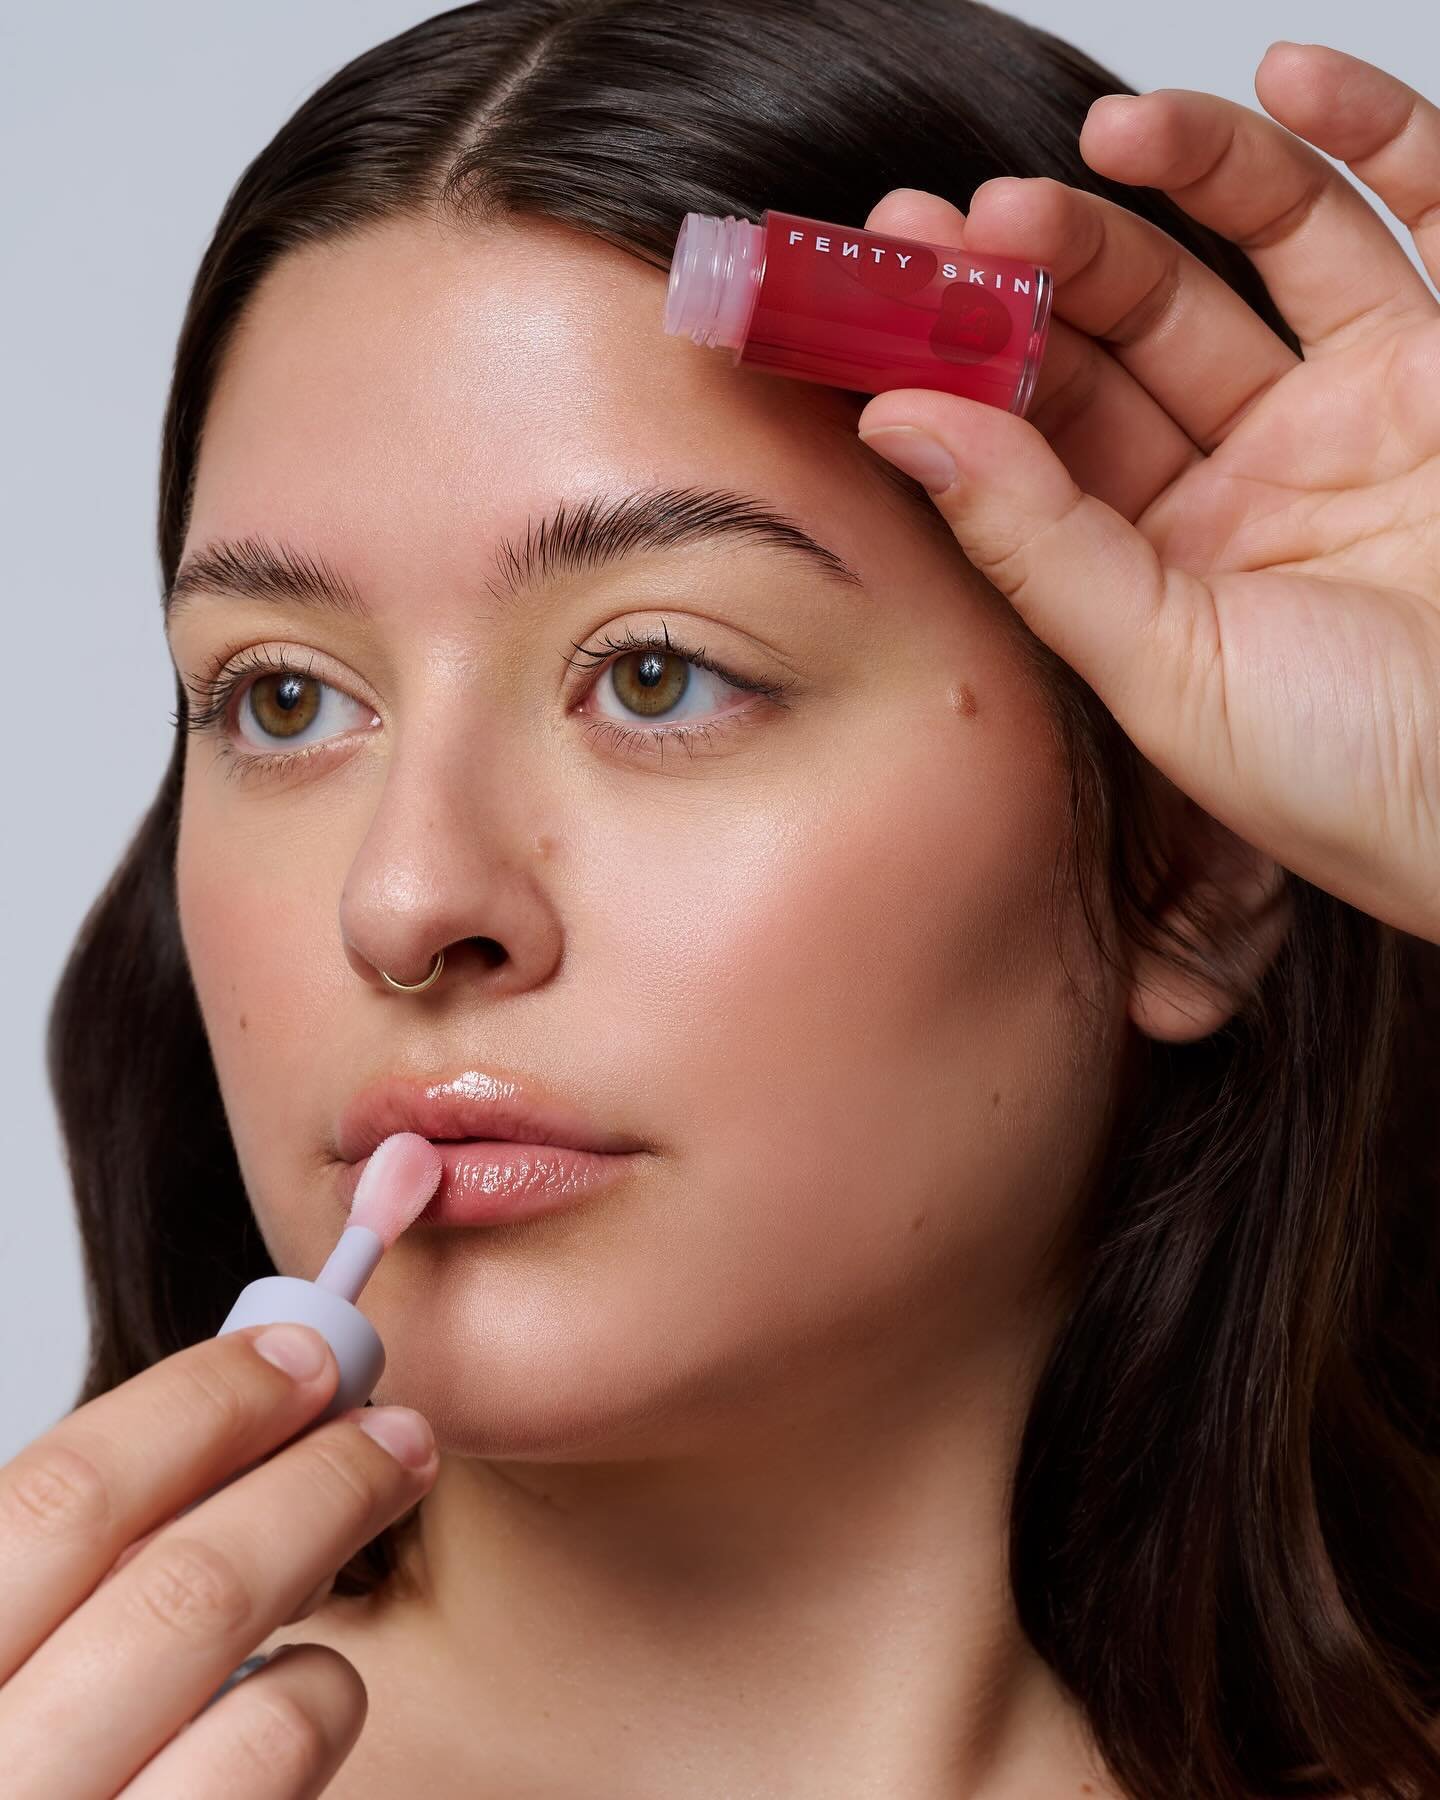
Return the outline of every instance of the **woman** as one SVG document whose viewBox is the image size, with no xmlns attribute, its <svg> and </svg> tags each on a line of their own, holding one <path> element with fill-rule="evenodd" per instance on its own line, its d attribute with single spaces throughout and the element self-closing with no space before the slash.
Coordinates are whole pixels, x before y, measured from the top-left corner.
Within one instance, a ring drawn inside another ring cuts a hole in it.
<svg viewBox="0 0 1440 1800">
<path fill-rule="evenodd" d="M 1293 131 L 1352 163 L 1440 267 L 1440 114 L 1399 80 L 1332 49 L 1279 46 L 1260 65 L 1262 115 L 1188 92 L 1093 105 L 1124 85 L 1070 46 L 985 7 L 920 0 L 496 2 L 443 14 L 356 60 L 305 103 L 240 180 L 202 264 L 182 333 L 164 438 L 160 542 L 181 732 L 159 795 L 77 945 L 56 1003 L 50 1052 L 93 1283 L 94 1355 L 79 1407 L 0 1474 L 12 1605 L 0 1627 L 0 1746 L 23 1795 L 298 1794 L 968 1796 L 1440 1793 L 1433 1077 L 1421 1060 L 1437 901 L 1437 303 L 1381 222 Z M 866 397 L 755 376 L 659 332 L 667 254 L 683 214 L 770 207 L 1043 260 L 1058 276 L 1054 337 L 1027 420 L 925 390 Z M 512 1224 L 408 1231 L 365 1293 L 390 1357 L 378 1397 L 423 1415 L 407 1464 L 342 1419 L 286 1443 L 334 1392 L 334 1359 L 295 1381 L 218 1326 L 242 1282 L 273 1269 L 312 1274 L 337 1235 L 356 1096 L 389 1075 L 457 1094 L 550 1096 L 612 1147 L 605 1188 Z M 285 1444 L 178 1525 L 187 1502 Z"/>
</svg>

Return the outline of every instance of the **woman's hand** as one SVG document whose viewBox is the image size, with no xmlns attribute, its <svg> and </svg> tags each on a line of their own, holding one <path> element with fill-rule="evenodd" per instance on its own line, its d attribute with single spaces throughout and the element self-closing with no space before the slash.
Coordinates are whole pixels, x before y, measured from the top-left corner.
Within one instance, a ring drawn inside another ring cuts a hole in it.
<svg viewBox="0 0 1440 1800">
<path fill-rule="evenodd" d="M 1165 190 L 1191 216 L 1243 246 L 1305 350 L 1301 361 L 1215 273 L 1157 228 L 1108 200 L 1050 179 L 988 181 L 974 192 L 969 217 L 919 189 L 894 189 L 870 213 L 869 228 L 1048 264 L 1057 280 L 1050 342 L 1028 418 L 928 389 L 891 390 L 867 402 L 859 423 L 866 440 L 928 486 L 971 562 L 1096 692 L 1145 756 L 1207 812 L 1304 879 L 1407 931 L 1440 940 L 1440 303 L 1377 212 L 1302 137 L 1349 166 L 1409 228 L 1430 276 L 1440 285 L 1440 111 L 1398 78 L 1328 46 L 1276 44 L 1259 64 L 1255 90 L 1274 119 L 1203 92 L 1170 89 L 1096 102 L 1079 137 L 1085 162 L 1106 178 Z M 873 435 L 898 425 L 918 427 L 947 447 L 959 478 L 940 487 L 903 453 L 913 434 Z"/>
<path fill-rule="evenodd" d="M 306 1800 L 322 1791 L 356 1742 L 367 1711 L 366 1690 L 354 1666 L 327 1645 L 289 1645 L 207 1708 L 216 1689 L 268 1634 L 312 1610 L 345 1560 L 431 1488 L 438 1464 L 424 1420 L 402 1408 L 373 1408 L 306 1428 L 332 1397 L 339 1377 L 334 1355 L 313 1330 L 284 1326 L 324 1355 L 309 1375 L 294 1376 L 257 1353 L 257 1340 L 275 1328 L 248 1327 L 182 1350 L 72 1412 L 0 1469 L 0 1781 L 8 1800 L 169 1800 L 245 1793 L 257 1800 Z M 415 1421 L 430 1453 L 415 1467 L 403 1465 L 368 1432 L 397 1413 Z"/>
</svg>

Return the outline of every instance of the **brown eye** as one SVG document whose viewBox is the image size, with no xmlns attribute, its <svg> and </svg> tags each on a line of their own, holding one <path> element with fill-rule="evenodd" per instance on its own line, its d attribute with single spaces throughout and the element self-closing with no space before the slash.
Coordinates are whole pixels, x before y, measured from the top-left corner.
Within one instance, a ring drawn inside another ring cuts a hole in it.
<svg viewBox="0 0 1440 1800">
<path fill-rule="evenodd" d="M 684 694 L 690 679 L 692 664 L 682 659 L 651 648 L 621 657 L 612 666 L 612 679 L 616 696 L 632 713 L 646 718 L 666 713 Z"/>
<path fill-rule="evenodd" d="M 321 683 L 294 670 L 263 675 L 249 687 L 248 700 L 256 721 L 265 734 L 281 739 L 297 735 L 311 723 L 319 712 Z"/>
</svg>

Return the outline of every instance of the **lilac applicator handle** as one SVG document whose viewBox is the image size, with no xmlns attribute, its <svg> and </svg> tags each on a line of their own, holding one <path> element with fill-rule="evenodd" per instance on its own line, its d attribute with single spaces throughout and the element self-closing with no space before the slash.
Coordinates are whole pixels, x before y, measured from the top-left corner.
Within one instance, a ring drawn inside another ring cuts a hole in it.
<svg viewBox="0 0 1440 1800">
<path fill-rule="evenodd" d="M 385 1367 L 385 1349 L 373 1325 L 352 1303 L 333 1290 L 324 1279 L 336 1265 L 341 1271 L 371 1258 L 371 1268 L 383 1250 L 378 1238 L 365 1227 L 348 1227 L 316 1281 L 280 1274 L 257 1279 L 242 1290 L 216 1336 L 255 1325 L 286 1322 L 312 1327 L 330 1344 L 339 1368 L 338 1386 L 327 1407 L 311 1424 L 320 1424 L 351 1408 L 365 1404 Z M 368 1239 L 372 1248 L 357 1241 Z"/>
<path fill-rule="evenodd" d="M 383 1139 L 372 1153 L 352 1198 L 350 1220 L 314 1281 L 279 1274 L 259 1278 L 242 1289 L 216 1336 L 259 1325 L 294 1323 L 313 1328 L 329 1343 L 340 1371 L 336 1391 L 323 1411 L 296 1435 L 367 1403 L 385 1367 L 385 1350 L 376 1329 L 354 1304 L 388 1246 L 418 1215 L 435 1190 L 443 1171 L 440 1157 L 426 1138 L 402 1131 Z M 250 1468 L 240 1470 L 184 1510 L 190 1511 Z"/>
<path fill-rule="evenodd" d="M 298 1436 L 352 1408 L 365 1406 L 386 1365 L 384 1347 L 373 1325 L 355 1306 L 335 1292 L 303 1278 L 275 1275 L 257 1279 L 242 1290 L 216 1336 L 257 1325 L 295 1323 L 311 1327 L 327 1340 L 335 1356 L 341 1374 L 334 1395 L 317 1418 L 307 1421 Z M 322 1276 L 341 1258 L 338 1269 L 353 1273 L 368 1257 L 377 1262 L 384 1249 L 376 1235 L 364 1227 L 349 1227 L 342 1235 Z M 258 1462 L 234 1473 L 176 1515 L 181 1517 L 257 1466 Z M 277 1453 L 272 1448 L 260 1462 Z"/>
</svg>

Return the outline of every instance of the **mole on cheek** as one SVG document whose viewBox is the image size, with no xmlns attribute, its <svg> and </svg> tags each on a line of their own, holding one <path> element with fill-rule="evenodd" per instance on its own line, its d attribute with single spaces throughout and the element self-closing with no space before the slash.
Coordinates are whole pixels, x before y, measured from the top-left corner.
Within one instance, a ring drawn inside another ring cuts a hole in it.
<svg viewBox="0 0 1440 1800">
<path fill-rule="evenodd" d="M 946 697 L 952 709 L 961 717 L 974 717 L 978 711 L 978 704 L 972 691 L 964 681 L 951 686 Z"/>
<path fill-rule="evenodd" d="M 247 1029 L 247 1021 L 245 1016 L 242 1012 L 239 1017 L 239 1027 L 242 1032 Z"/>
</svg>

